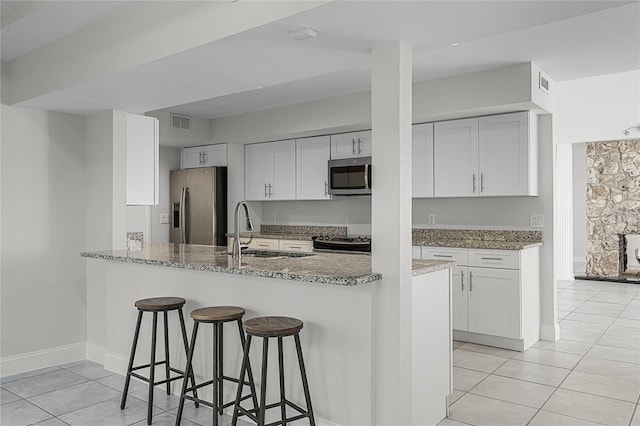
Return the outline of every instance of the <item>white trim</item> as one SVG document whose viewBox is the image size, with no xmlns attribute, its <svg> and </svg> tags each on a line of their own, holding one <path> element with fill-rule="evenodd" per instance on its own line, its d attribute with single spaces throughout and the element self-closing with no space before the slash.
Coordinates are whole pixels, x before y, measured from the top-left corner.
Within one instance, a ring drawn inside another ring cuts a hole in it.
<svg viewBox="0 0 640 426">
<path fill-rule="evenodd" d="M 104 361 L 106 349 L 104 346 L 98 345 L 88 342 L 86 344 L 86 359 L 100 364 L 104 365 Z"/>
<path fill-rule="evenodd" d="M 557 323 L 553 325 L 541 325 L 540 332 L 540 339 L 546 341 L 555 341 L 559 340 L 560 336 L 560 330 Z"/>
<path fill-rule="evenodd" d="M 62 364 L 83 360 L 86 358 L 86 342 L 82 342 L 63 346 L 36 351 L 23 354 L 0 358 L 0 376 L 4 377 L 25 372 Z"/>
<path fill-rule="evenodd" d="M 128 358 L 120 354 L 115 353 L 111 352 L 107 352 L 104 356 L 104 365 L 103 363 L 105 369 L 122 375 L 126 375 L 127 371 L 128 363 L 129 362 Z"/>
</svg>

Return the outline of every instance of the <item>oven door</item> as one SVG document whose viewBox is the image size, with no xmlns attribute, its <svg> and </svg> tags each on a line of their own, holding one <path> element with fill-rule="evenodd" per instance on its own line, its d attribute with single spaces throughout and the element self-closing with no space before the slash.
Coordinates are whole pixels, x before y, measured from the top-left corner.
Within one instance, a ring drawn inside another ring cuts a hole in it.
<svg viewBox="0 0 640 426">
<path fill-rule="evenodd" d="M 366 195 L 371 194 L 371 157 L 363 157 L 359 158 L 334 160 L 329 160 L 329 193 L 336 195 Z"/>
</svg>

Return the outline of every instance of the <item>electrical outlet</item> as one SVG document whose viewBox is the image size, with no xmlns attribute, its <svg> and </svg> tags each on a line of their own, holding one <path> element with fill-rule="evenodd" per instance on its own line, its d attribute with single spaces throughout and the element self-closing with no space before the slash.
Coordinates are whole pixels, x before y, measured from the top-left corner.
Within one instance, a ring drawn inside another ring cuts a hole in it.
<svg viewBox="0 0 640 426">
<path fill-rule="evenodd" d="M 164 213 L 166 214 L 160 214 L 160 223 L 163 224 L 168 224 L 170 223 L 169 214 Z"/>
<path fill-rule="evenodd" d="M 530 227 L 535 228 L 543 228 L 544 226 L 544 215 L 542 214 L 530 214 Z"/>
<path fill-rule="evenodd" d="M 428 224 L 430 225 L 434 225 L 436 220 L 436 215 L 434 214 L 429 214 L 428 217 Z"/>
<path fill-rule="evenodd" d="M 275 224 L 276 220 L 276 213 L 272 213 L 272 222 L 274 222 Z"/>
</svg>

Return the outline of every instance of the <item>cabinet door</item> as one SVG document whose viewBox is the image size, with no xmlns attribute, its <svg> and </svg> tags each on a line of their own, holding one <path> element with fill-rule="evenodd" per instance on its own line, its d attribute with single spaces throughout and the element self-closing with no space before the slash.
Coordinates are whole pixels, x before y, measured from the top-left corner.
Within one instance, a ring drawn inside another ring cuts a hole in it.
<svg viewBox="0 0 640 426">
<path fill-rule="evenodd" d="M 434 193 L 433 180 L 433 123 L 426 123 L 413 126 L 412 145 L 412 196 L 415 198 L 433 197 Z"/>
<path fill-rule="evenodd" d="M 273 151 L 270 143 L 260 143 L 256 144 L 245 145 L 245 200 L 261 201 L 268 199 L 268 184 L 270 181 L 273 165 Z"/>
<path fill-rule="evenodd" d="M 521 310 L 520 306 L 521 294 L 518 270 L 513 270 L 469 267 L 469 310 L 469 331 L 479 333 L 517 339 L 521 338 Z"/>
<path fill-rule="evenodd" d="M 352 133 L 336 134 L 330 136 L 331 146 L 331 159 L 335 159 L 352 158 L 357 156 L 358 133 L 354 132 Z"/>
<path fill-rule="evenodd" d="M 301 200 L 325 200 L 331 198 L 328 192 L 328 163 L 330 156 L 330 136 L 321 136 L 296 140 L 296 199 Z"/>
<path fill-rule="evenodd" d="M 356 146 L 356 156 L 372 156 L 372 131 L 363 131 L 357 133 Z"/>
<path fill-rule="evenodd" d="M 530 195 L 529 190 L 529 129 L 528 122 L 529 112 L 520 112 L 518 113 L 479 117 L 479 187 L 480 195 L 493 196 L 520 195 Z"/>
<path fill-rule="evenodd" d="M 288 240 L 280 240 L 279 245 L 280 250 L 290 251 L 309 252 L 313 252 L 313 243 L 310 241 Z"/>
<path fill-rule="evenodd" d="M 465 331 L 469 331 L 468 297 L 468 281 L 469 275 L 466 267 L 460 266 L 455 266 L 452 270 L 452 325 L 453 329 Z"/>
<path fill-rule="evenodd" d="M 203 167 L 202 161 L 203 163 L 202 147 L 198 146 L 197 147 L 183 148 L 181 151 L 181 168 L 184 169 L 190 168 Z"/>
<path fill-rule="evenodd" d="M 296 165 L 295 140 L 290 140 L 280 141 L 270 143 L 273 151 L 273 159 L 271 175 L 273 177 L 267 182 L 270 183 L 268 200 L 295 200 L 296 194 Z"/>
<path fill-rule="evenodd" d="M 275 239 L 258 238 L 254 238 L 249 244 L 250 248 L 262 249 L 279 250 L 279 240 Z"/>
<path fill-rule="evenodd" d="M 478 118 L 436 122 L 434 128 L 434 193 L 436 197 L 454 197 L 477 196 L 479 188 L 479 183 L 477 170 L 478 166 Z"/>
<path fill-rule="evenodd" d="M 422 258 L 421 251 L 422 247 L 420 246 L 412 246 L 412 258 L 415 259 L 420 259 Z"/>
<path fill-rule="evenodd" d="M 200 147 L 202 151 L 203 161 L 203 167 L 223 167 L 227 166 L 227 144 L 216 144 L 214 145 L 209 145 Z"/>
<path fill-rule="evenodd" d="M 126 186 L 126 204 L 131 205 L 157 205 L 159 201 L 159 143 L 158 118 L 130 114 L 126 114 L 126 169 L 127 173 Z"/>
</svg>

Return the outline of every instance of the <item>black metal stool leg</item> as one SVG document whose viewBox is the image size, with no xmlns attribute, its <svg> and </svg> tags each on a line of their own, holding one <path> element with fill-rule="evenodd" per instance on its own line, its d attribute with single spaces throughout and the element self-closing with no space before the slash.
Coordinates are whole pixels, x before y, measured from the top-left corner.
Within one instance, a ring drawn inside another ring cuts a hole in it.
<svg viewBox="0 0 640 426">
<path fill-rule="evenodd" d="M 135 329 L 134 334 L 132 346 L 125 383 L 120 407 L 122 411 L 125 407 L 128 390 L 130 383 L 132 370 L 137 346 L 140 328 L 141 323 L 142 319 L 143 311 L 139 310 Z"/>
<path fill-rule="evenodd" d="M 166 383 L 166 387 L 167 395 L 171 395 L 170 388 L 170 374 L 169 353 L 169 349 L 168 326 L 168 312 L 164 310 L 164 321 L 165 353 L 165 366 L 166 378 L 167 382 Z"/>
<path fill-rule="evenodd" d="M 223 379 L 224 375 L 223 360 L 223 354 L 224 350 L 223 343 L 223 322 L 218 324 L 219 329 L 218 338 L 218 370 L 217 374 L 218 380 L 218 412 L 221 416 L 223 412 L 222 408 L 224 404 L 223 399 L 223 385 L 224 381 Z"/>
<path fill-rule="evenodd" d="M 284 426 L 286 426 L 286 414 L 285 391 L 284 369 L 283 350 L 283 344 L 282 337 L 278 337 L 278 357 L 279 365 L 280 397 L 281 401 L 280 401 L 282 424 Z"/>
<path fill-rule="evenodd" d="M 153 314 L 152 337 L 150 363 L 149 391 L 148 394 L 148 405 L 147 424 L 151 425 L 152 421 L 153 405 L 153 395 L 155 379 L 155 371 L 156 349 L 157 325 L 157 311 L 154 311 Z"/>
<path fill-rule="evenodd" d="M 185 355 L 188 359 L 189 355 L 189 347 L 186 330 L 184 318 L 183 313 L 181 308 L 178 310 L 181 329 L 185 351 Z M 197 390 L 195 389 L 196 385 L 193 371 L 191 368 L 190 374 L 185 368 L 183 380 L 185 383 L 189 377 L 193 388 L 193 394 L 195 406 L 197 408 L 199 407 L 199 403 L 197 399 Z M 194 343 L 192 341 L 192 346 Z"/>
<path fill-rule="evenodd" d="M 192 361 L 199 322 L 195 321 L 193 327 L 191 342 L 191 344 L 189 347 L 187 358 L 187 363 L 185 369 L 185 377 L 193 377 L 192 366 Z M 184 379 L 178 409 L 176 421 L 176 426 L 180 426 L 181 422 L 185 399 L 186 390 L 188 385 L 187 379 Z M 195 387 L 195 382 L 193 382 L 193 386 Z M 194 398 L 195 396 L 195 389 L 194 391 Z"/>
<path fill-rule="evenodd" d="M 255 387 L 255 384 L 250 363 L 248 361 L 247 366 L 248 380 L 254 409 L 257 410 L 258 406 L 257 395 Z M 245 334 L 242 326 L 242 322 L 239 318 L 237 321 L 238 326 L 240 338 L 243 349 L 245 348 Z M 240 380 L 244 384 L 244 376 L 241 376 Z"/>
<path fill-rule="evenodd" d="M 262 368 L 261 382 L 260 403 L 258 415 L 258 426 L 265 426 L 266 422 L 265 416 L 266 408 L 266 392 L 267 370 L 268 348 L 268 337 L 263 337 L 263 345 Z"/>
<path fill-rule="evenodd" d="M 315 426 L 315 421 L 312 408 L 307 378 L 303 359 L 301 346 L 298 332 L 294 335 L 295 341 L 297 354 L 300 368 L 303 387 L 310 423 L 311 426 Z"/>
<path fill-rule="evenodd" d="M 219 323 L 215 322 L 213 324 L 213 369 L 212 367 L 214 377 L 212 382 L 213 388 L 212 409 L 213 407 L 213 420 L 212 422 L 213 426 L 218 426 L 218 352 L 220 349 L 218 345 L 219 333 Z"/>
<path fill-rule="evenodd" d="M 244 348 L 238 387 L 237 389 L 235 402 L 231 426 L 236 426 L 239 412 L 239 407 L 241 402 L 244 378 L 247 371 L 247 367 L 249 363 L 249 354 L 252 337 L 250 334 L 244 343 L 244 332 L 242 332 L 242 339 Z M 257 408 L 255 393 L 255 387 L 252 391 L 254 396 L 254 408 Z M 253 383 L 252 379 L 250 383 Z"/>
</svg>

